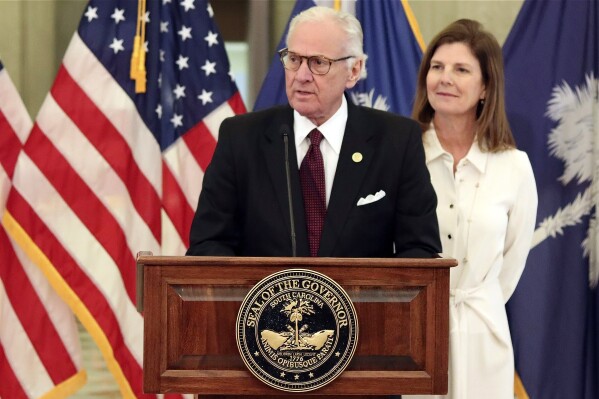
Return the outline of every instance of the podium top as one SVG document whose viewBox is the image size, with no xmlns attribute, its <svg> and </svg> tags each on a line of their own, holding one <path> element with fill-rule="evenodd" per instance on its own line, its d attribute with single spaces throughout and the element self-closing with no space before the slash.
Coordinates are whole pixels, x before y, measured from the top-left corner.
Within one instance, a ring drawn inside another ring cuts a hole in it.
<svg viewBox="0 0 599 399">
<path fill-rule="evenodd" d="M 457 260 L 450 258 L 338 258 L 316 257 L 224 257 L 202 256 L 153 256 L 150 251 L 138 252 L 137 259 L 137 264 L 150 266 L 157 265 L 175 265 L 182 266 L 201 265 L 243 267 L 261 265 L 267 265 L 287 267 L 307 267 L 311 266 L 326 267 L 337 267 L 341 266 L 348 267 L 362 267 L 370 265 L 378 267 L 441 268 L 453 267 L 457 265 Z"/>
</svg>

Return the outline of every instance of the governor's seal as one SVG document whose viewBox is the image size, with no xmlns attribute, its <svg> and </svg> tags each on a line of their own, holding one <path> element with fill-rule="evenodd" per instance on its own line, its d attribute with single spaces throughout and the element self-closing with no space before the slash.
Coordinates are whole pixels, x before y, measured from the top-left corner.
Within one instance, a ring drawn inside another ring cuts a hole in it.
<svg viewBox="0 0 599 399">
<path fill-rule="evenodd" d="M 290 269 L 275 273 L 263 279 L 252 288 L 243 301 L 238 314 L 236 335 L 237 343 L 242 359 L 252 373 L 263 382 L 277 389 L 292 392 L 303 392 L 313 390 L 326 385 L 342 373 L 350 361 L 356 349 L 358 336 L 358 323 L 355 309 L 347 293 L 334 281 L 321 273 L 302 269 Z"/>
</svg>

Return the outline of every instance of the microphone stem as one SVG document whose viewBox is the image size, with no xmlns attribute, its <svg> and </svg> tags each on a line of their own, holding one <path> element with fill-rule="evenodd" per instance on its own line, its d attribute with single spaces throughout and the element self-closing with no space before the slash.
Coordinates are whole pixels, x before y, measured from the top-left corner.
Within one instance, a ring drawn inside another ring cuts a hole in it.
<svg viewBox="0 0 599 399">
<path fill-rule="evenodd" d="M 296 249 L 296 239 L 294 218 L 293 211 L 292 195 L 291 186 L 290 168 L 289 161 L 289 152 L 288 135 L 286 130 L 283 135 L 285 147 L 285 157 L 286 177 L 288 197 L 288 202 L 290 218 L 291 236 L 292 252 L 292 256 L 295 257 L 297 256 Z"/>
</svg>

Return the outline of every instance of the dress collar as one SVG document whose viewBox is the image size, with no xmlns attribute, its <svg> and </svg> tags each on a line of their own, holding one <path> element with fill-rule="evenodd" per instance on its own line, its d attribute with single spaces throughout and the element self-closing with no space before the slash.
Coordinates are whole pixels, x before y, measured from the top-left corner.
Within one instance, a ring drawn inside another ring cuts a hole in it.
<svg viewBox="0 0 599 399">
<path fill-rule="evenodd" d="M 443 149 L 437 135 L 432 123 L 428 130 L 423 134 L 423 143 L 426 151 L 426 163 L 428 164 L 438 158 L 446 154 L 450 156 L 452 155 Z M 482 173 L 485 173 L 488 157 L 488 152 L 482 152 L 475 137 L 472 145 L 469 151 L 464 158 L 464 159 L 469 161 L 472 165 Z"/>
</svg>

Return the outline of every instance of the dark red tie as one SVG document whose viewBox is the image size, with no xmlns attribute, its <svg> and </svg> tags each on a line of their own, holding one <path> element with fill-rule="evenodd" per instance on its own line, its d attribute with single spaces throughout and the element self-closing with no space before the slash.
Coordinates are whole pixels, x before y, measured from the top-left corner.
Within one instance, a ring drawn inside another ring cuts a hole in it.
<svg viewBox="0 0 599 399">
<path fill-rule="evenodd" d="M 324 165 L 322 155 L 319 146 L 323 136 L 316 128 L 309 135 L 311 145 L 301 164 L 300 171 L 300 178 L 303 194 L 310 250 L 311 256 L 317 256 L 323 226 L 326 213 L 326 195 L 324 169 Z"/>
</svg>

